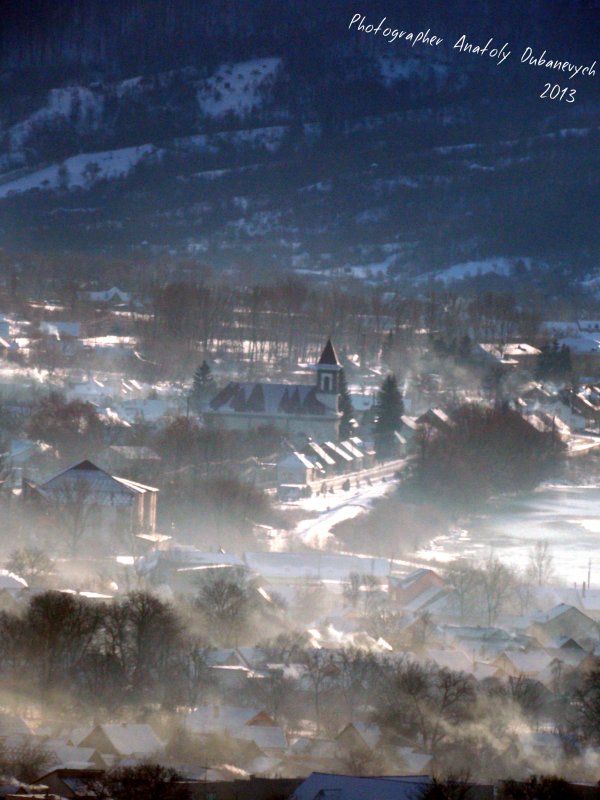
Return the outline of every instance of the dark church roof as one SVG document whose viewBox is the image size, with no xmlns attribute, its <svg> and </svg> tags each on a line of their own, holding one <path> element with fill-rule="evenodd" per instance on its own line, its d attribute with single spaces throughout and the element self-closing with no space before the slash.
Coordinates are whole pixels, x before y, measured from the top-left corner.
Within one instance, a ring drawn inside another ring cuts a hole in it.
<svg viewBox="0 0 600 800">
<path fill-rule="evenodd" d="M 304 385 L 292 384 L 231 382 L 218 393 L 210 402 L 209 406 L 211 410 L 221 412 L 252 413 L 274 415 L 292 415 L 337 416 L 336 413 L 323 404 L 316 396 L 317 392 L 316 387 Z"/>
<path fill-rule="evenodd" d="M 341 366 L 334 348 L 332 344 L 331 339 L 328 340 L 318 362 L 318 365 L 333 366 Z"/>
</svg>

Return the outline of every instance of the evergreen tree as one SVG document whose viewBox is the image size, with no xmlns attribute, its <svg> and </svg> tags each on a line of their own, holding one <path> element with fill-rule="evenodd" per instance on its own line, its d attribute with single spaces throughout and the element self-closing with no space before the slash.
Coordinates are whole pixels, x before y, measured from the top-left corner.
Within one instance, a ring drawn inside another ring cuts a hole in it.
<svg viewBox="0 0 600 800">
<path fill-rule="evenodd" d="M 204 404 L 215 390 L 215 383 L 211 373 L 210 365 L 204 359 L 202 363 L 197 369 L 193 378 L 193 383 L 190 396 L 191 405 L 197 411 L 201 409 Z"/>
<path fill-rule="evenodd" d="M 339 440 L 345 440 L 352 434 L 352 421 L 354 417 L 354 413 L 346 378 L 343 368 L 339 373 L 338 383 L 339 405 L 339 409 L 342 414 L 339 431 Z"/>
<path fill-rule="evenodd" d="M 538 379 L 545 380 L 565 381 L 568 380 L 572 372 L 571 350 L 565 345 L 560 345 L 556 339 L 552 343 L 542 347 L 541 352 L 536 361 L 535 370 L 535 375 Z"/>
<path fill-rule="evenodd" d="M 396 452 L 397 448 L 394 437 L 394 432 L 399 431 L 402 426 L 401 417 L 404 411 L 404 405 L 402 395 L 399 389 L 395 375 L 389 374 L 383 381 L 377 396 L 376 411 L 376 417 L 374 427 L 374 439 L 377 459 L 391 458 Z"/>
</svg>

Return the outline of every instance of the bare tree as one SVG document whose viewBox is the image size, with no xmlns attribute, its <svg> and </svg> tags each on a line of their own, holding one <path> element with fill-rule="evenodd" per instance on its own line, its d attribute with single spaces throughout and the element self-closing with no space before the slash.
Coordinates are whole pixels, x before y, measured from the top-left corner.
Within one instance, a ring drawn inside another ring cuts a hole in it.
<svg viewBox="0 0 600 800">
<path fill-rule="evenodd" d="M 196 608 L 202 612 L 211 635 L 215 635 L 226 645 L 237 645 L 241 634 L 248 622 L 253 603 L 253 589 L 250 585 L 244 573 L 240 570 L 226 570 L 227 574 L 223 574 L 223 570 L 216 570 L 215 574 L 205 575 L 201 578 L 199 591 L 195 601 Z"/>
<path fill-rule="evenodd" d="M 0 746 L 0 773 L 5 776 L 10 776 L 30 784 L 42 775 L 46 767 L 53 762 L 53 756 L 49 750 L 39 743 L 24 739 L 10 747 L 5 741 Z"/>
<path fill-rule="evenodd" d="M 435 755 L 453 728 L 469 718 L 473 711 L 475 692 L 472 680 L 465 674 L 452 672 L 446 669 L 439 669 L 432 664 L 423 665 L 407 659 L 398 662 L 386 663 L 382 668 L 377 717 L 382 726 L 402 735 L 415 737 L 426 751 Z"/>
<path fill-rule="evenodd" d="M 323 696 L 331 687 L 334 678 L 338 673 L 338 668 L 334 661 L 332 653 L 325 650 L 305 650 L 302 657 L 301 662 L 304 666 L 306 678 L 311 690 L 314 706 L 317 734 L 321 732 L 321 715 Z"/>
<path fill-rule="evenodd" d="M 33 546 L 16 550 L 12 552 L 6 566 L 8 570 L 22 577 L 29 583 L 34 580 L 49 573 L 52 569 L 54 563 L 42 549 Z"/>
<path fill-rule="evenodd" d="M 531 550 L 529 555 L 528 574 L 539 587 L 548 584 L 552 577 L 553 573 L 553 558 L 548 540 L 537 540 Z"/>
<path fill-rule="evenodd" d="M 445 576 L 446 583 L 452 588 L 458 605 L 460 619 L 462 623 L 472 613 L 476 606 L 477 596 L 480 590 L 481 582 L 481 573 L 474 565 L 464 560 L 457 560 L 449 565 L 446 571 Z"/>
<path fill-rule="evenodd" d="M 481 572 L 481 587 L 485 604 L 488 625 L 494 624 L 511 594 L 515 583 L 514 572 L 495 557 L 490 556 Z"/>
</svg>

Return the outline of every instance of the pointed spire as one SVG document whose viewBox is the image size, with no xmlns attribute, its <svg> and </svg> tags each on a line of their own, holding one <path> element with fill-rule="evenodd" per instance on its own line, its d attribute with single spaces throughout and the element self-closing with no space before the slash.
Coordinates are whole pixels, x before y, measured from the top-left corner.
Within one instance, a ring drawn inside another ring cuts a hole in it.
<svg viewBox="0 0 600 800">
<path fill-rule="evenodd" d="M 329 338 L 322 353 L 318 362 L 318 365 L 333 366 L 341 366 L 334 348 L 330 338 Z"/>
</svg>

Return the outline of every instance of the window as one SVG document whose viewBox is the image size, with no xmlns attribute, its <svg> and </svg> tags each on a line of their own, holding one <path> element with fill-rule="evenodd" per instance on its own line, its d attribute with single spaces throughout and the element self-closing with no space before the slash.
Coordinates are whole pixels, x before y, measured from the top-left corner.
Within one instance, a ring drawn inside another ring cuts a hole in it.
<svg viewBox="0 0 600 800">
<path fill-rule="evenodd" d="M 332 376 L 329 374 L 323 374 L 322 377 L 322 383 L 321 388 L 323 392 L 330 392 L 332 388 Z"/>
</svg>

